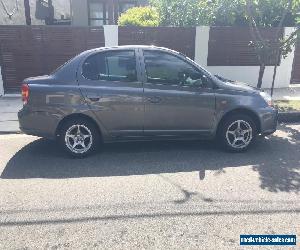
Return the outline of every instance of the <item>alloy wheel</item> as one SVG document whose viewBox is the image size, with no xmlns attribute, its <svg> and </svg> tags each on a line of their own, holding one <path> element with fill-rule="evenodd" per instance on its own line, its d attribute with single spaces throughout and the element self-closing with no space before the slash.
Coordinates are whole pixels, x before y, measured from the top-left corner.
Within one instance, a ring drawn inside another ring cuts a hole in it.
<svg viewBox="0 0 300 250">
<path fill-rule="evenodd" d="M 253 132 L 252 128 L 248 122 L 243 120 L 236 120 L 228 126 L 228 128 L 226 132 L 226 139 L 228 144 L 233 148 L 238 149 L 242 149 L 247 147 L 251 142 L 253 138 Z"/>
<path fill-rule="evenodd" d="M 93 138 L 92 133 L 89 128 L 83 125 L 82 125 L 77 124 L 72 126 L 66 131 L 65 136 L 65 141 L 66 145 L 70 151 L 76 154 L 83 154 L 87 152 L 91 147 L 93 143 Z"/>
</svg>

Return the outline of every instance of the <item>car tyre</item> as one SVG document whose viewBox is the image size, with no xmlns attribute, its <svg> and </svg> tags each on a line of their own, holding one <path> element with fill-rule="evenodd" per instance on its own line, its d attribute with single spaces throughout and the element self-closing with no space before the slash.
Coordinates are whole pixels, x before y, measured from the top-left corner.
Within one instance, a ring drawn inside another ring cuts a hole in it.
<svg viewBox="0 0 300 250">
<path fill-rule="evenodd" d="M 247 150 L 251 146 L 255 140 L 257 133 L 257 129 L 255 123 L 252 118 L 247 115 L 241 114 L 237 114 L 227 117 L 221 125 L 218 136 L 224 149 L 231 152 L 243 152 Z"/>
<path fill-rule="evenodd" d="M 78 118 L 76 119 L 71 119 L 66 121 L 62 126 L 59 138 L 59 142 L 63 149 L 67 153 L 73 157 L 78 158 L 82 158 L 87 156 L 95 152 L 99 145 L 100 141 L 100 135 L 98 130 L 95 124 L 87 119 Z"/>
</svg>

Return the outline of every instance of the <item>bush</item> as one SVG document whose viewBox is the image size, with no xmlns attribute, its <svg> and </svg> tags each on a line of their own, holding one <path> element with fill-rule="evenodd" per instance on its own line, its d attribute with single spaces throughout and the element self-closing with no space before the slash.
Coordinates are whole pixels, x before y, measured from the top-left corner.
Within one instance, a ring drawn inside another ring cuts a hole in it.
<svg viewBox="0 0 300 250">
<path fill-rule="evenodd" d="M 118 25 L 123 26 L 146 26 L 155 27 L 159 25 L 159 15 L 157 11 L 153 8 L 149 7 L 135 7 L 129 9 L 119 17 Z"/>
</svg>

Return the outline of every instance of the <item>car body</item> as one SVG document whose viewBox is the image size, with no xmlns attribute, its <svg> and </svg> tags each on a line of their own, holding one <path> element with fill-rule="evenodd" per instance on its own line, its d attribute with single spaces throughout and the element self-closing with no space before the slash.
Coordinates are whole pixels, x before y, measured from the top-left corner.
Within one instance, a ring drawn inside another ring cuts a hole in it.
<svg viewBox="0 0 300 250">
<path fill-rule="evenodd" d="M 257 134 L 272 134 L 276 129 L 278 112 L 270 104 L 270 97 L 263 92 L 247 85 L 228 81 L 220 77 L 216 77 L 182 54 L 172 50 L 151 46 L 120 46 L 108 48 L 100 48 L 86 51 L 78 55 L 49 75 L 24 79 L 25 93 L 25 103 L 18 115 L 21 130 L 27 134 L 54 139 L 62 136 L 61 129 L 67 121 L 85 120 L 92 124 L 99 134 L 99 138 L 105 142 L 139 140 L 170 139 L 210 139 L 215 138 L 226 120 L 233 116 L 240 115 L 248 117 L 249 121 L 247 126 L 252 123 L 253 137 Z M 240 151 L 248 147 L 250 144 L 234 151 Z M 88 152 L 78 153 L 82 156 Z M 233 132 L 239 132 L 237 128 Z"/>
</svg>

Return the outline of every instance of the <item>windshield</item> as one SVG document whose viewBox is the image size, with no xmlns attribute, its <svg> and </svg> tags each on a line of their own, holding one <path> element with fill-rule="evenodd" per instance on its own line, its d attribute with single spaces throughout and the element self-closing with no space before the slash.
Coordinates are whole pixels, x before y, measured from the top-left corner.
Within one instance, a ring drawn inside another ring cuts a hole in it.
<svg viewBox="0 0 300 250">
<path fill-rule="evenodd" d="M 185 58 L 191 62 L 199 68 L 208 76 L 212 79 L 217 80 L 215 79 L 221 80 L 215 76 L 217 75 L 214 75 L 208 71 L 196 62 L 188 57 L 186 55 Z"/>
<path fill-rule="evenodd" d="M 215 74 L 214 76 L 219 80 L 223 82 L 228 82 L 232 83 L 236 81 L 231 80 L 219 75 Z"/>
</svg>

